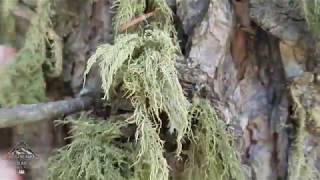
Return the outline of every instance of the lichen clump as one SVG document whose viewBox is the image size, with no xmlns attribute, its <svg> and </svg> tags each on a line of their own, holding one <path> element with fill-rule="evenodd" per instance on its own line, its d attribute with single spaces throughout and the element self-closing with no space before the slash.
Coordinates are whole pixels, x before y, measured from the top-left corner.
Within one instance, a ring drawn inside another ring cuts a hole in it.
<svg viewBox="0 0 320 180">
<path fill-rule="evenodd" d="M 189 104 L 185 96 L 179 83 L 176 70 L 174 64 L 178 51 L 174 28 L 171 22 L 171 11 L 164 0 L 149 1 L 147 8 L 146 2 L 121 0 L 116 2 L 118 13 L 115 18 L 115 25 L 116 34 L 113 46 L 108 44 L 99 47 L 94 55 L 89 60 L 86 75 L 94 63 L 99 63 L 101 71 L 102 87 L 105 93 L 105 97 L 109 99 L 109 93 L 115 76 L 121 76 L 123 83 L 123 87 L 127 93 L 127 97 L 131 102 L 135 110 L 130 120 L 138 126 L 136 135 L 136 139 L 139 143 L 140 147 L 140 151 L 138 157 L 138 161 L 147 162 L 150 168 L 150 179 L 168 179 L 169 173 L 167 162 L 163 156 L 163 143 L 158 134 L 161 123 L 160 113 L 164 112 L 169 116 L 171 132 L 177 134 L 177 154 L 181 153 L 182 149 L 182 138 L 187 134 L 190 129 L 190 124 L 188 120 L 188 112 Z M 132 32 L 127 31 L 123 33 L 117 31 L 120 27 L 129 22 L 135 17 L 143 14 L 146 8 L 150 11 L 157 11 L 155 17 L 148 18 L 148 25 L 140 25 Z"/>
<path fill-rule="evenodd" d="M 134 153 L 129 145 L 124 144 L 117 146 L 113 143 L 118 139 L 121 138 L 120 128 L 125 126 L 125 124 L 118 122 L 110 123 L 112 122 L 95 121 L 91 118 L 89 118 L 85 115 L 82 115 L 77 121 L 73 120 L 65 121 L 61 123 L 71 123 L 73 127 L 72 130 L 73 136 L 69 138 L 73 139 L 72 143 L 59 150 L 55 156 L 50 159 L 49 167 L 49 180 L 74 180 L 83 179 L 87 180 L 91 179 L 98 180 L 121 180 L 130 179 L 133 175 L 133 171 L 130 169 L 133 162 L 133 155 Z"/>
<path fill-rule="evenodd" d="M 172 19 L 171 10 L 164 0 L 117 0 L 115 5 L 117 13 L 114 18 L 115 37 L 113 44 L 105 44 L 98 47 L 94 55 L 89 58 L 85 73 L 85 77 L 96 62 L 99 66 L 102 83 L 102 88 L 105 94 L 104 99 L 113 101 L 111 93 L 116 88 L 120 88 L 126 92 L 125 97 L 132 105 L 134 109 L 131 117 L 122 122 L 126 124 L 133 124 L 137 127 L 134 139 L 131 143 L 134 150 L 121 153 L 128 157 L 124 158 L 120 157 L 116 162 L 127 158 L 127 164 L 132 165 L 125 172 L 127 179 L 170 180 L 170 168 L 164 154 L 167 150 L 164 146 L 165 140 L 160 135 L 164 129 L 171 134 L 175 141 L 176 148 L 175 152 L 177 157 L 190 151 L 187 164 L 191 172 L 195 172 L 198 179 L 243 179 L 239 159 L 232 144 L 233 140 L 215 114 L 209 102 L 201 104 L 189 102 L 184 95 L 175 67 L 175 59 L 180 52 Z M 54 168 L 49 175 L 58 179 L 67 179 L 73 175 L 92 174 L 90 169 L 80 169 L 76 167 L 72 171 L 60 166 L 62 161 L 69 158 L 70 153 L 78 153 L 78 158 L 88 152 L 83 144 L 82 151 L 75 151 L 71 148 L 67 148 L 62 151 L 53 159 L 52 164 Z M 127 27 L 128 24 L 145 13 L 154 13 L 151 17 Z M 76 164 L 86 164 L 85 166 L 91 166 L 88 160 L 74 158 L 68 162 L 77 161 Z M 187 138 L 192 142 L 189 149 L 181 148 Z M 68 147 L 81 146 L 83 140 L 77 140 L 78 144 L 72 142 Z M 120 177 L 123 172 L 120 168 L 112 167 Z M 82 139 L 90 138 L 94 142 L 97 136 L 88 135 Z M 96 167 L 102 171 L 106 168 L 98 162 Z M 108 149 L 104 148 L 99 153 L 108 155 Z M 112 141 L 106 140 L 109 148 L 115 145 Z M 101 173 L 106 179 L 110 179 L 110 173 Z M 90 176 L 82 176 L 78 179 L 90 179 Z M 197 119 L 197 125 L 192 126 L 193 119 Z M 168 127 L 163 126 L 163 120 L 168 122 Z M 191 180 L 193 176 L 186 175 Z M 103 146 L 96 143 L 96 147 Z M 90 157 L 96 155 L 91 152 Z M 128 154 L 134 154 L 133 158 Z"/>
<path fill-rule="evenodd" d="M 59 38 L 51 28 L 51 23 L 50 18 L 52 11 L 52 7 L 51 0 L 38 0 L 37 5 L 36 12 L 31 19 L 30 23 L 23 46 L 14 57 L 14 61 L 6 67 L 0 73 L 0 106 L 11 107 L 20 104 L 28 104 L 46 101 L 45 84 L 43 64 L 45 64 L 49 67 L 47 72 L 54 71 L 55 75 L 61 72 L 62 62 L 62 45 Z M 13 8 L 15 4 L 10 3 L 10 9 L 5 0 L 3 5 L 8 11 Z M 48 61 L 47 54 L 52 54 L 53 58 L 53 62 Z M 2 17 L 9 17 L 8 12 L 5 11 L 5 14 L 2 14 Z M 49 44 L 49 39 L 53 41 Z M 47 49 L 51 49 L 50 53 Z M 11 17 L 10 20 L 14 20 Z"/>
<path fill-rule="evenodd" d="M 312 156 L 308 155 L 307 157 L 306 142 L 310 136 L 307 128 L 307 124 L 309 124 L 313 121 L 316 123 L 315 128 L 318 128 L 317 124 L 318 126 L 319 119 L 313 119 L 315 118 L 312 113 L 312 109 L 307 105 L 305 100 L 308 99 L 309 94 L 312 89 L 307 82 L 303 82 L 303 84 L 300 83 L 299 85 L 293 84 L 290 88 L 291 96 L 293 100 L 294 106 L 294 114 L 293 118 L 297 124 L 294 141 L 290 156 L 289 163 L 289 179 L 297 180 L 302 179 L 311 180 L 320 178 L 320 174 L 316 167 L 315 163 L 315 159 L 312 159 Z M 313 97 L 311 94 L 311 100 Z"/>
<path fill-rule="evenodd" d="M 320 26 L 320 1 L 318 0 L 301 0 L 300 3 L 303 10 L 304 15 L 307 22 L 311 30 L 315 35 L 319 37 L 320 35 L 320 30 L 319 32 Z"/>
<path fill-rule="evenodd" d="M 225 125 L 220 119 L 215 111 L 212 107 L 207 100 L 201 100 L 193 102 L 193 106 L 190 114 L 192 118 L 198 120 L 194 128 L 191 149 L 189 153 L 190 155 L 185 171 L 187 175 L 187 179 L 193 180 L 194 179 L 201 179 L 205 180 L 218 179 L 231 179 L 244 180 L 245 177 L 240 164 L 238 155 L 235 150 L 234 141 L 232 135 L 226 131 Z"/>
</svg>

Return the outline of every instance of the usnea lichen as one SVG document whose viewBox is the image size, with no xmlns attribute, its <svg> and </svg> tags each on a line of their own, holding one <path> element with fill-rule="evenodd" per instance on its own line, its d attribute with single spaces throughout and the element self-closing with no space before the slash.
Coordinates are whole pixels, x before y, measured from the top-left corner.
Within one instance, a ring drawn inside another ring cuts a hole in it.
<svg viewBox="0 0 320 180">
<path fill-rule="evenodd" d="M 169 175 L 167 162 L 163 156 L 163 145 L 157 132 L 158 132 L 161 125 L 160 112 L 166 112 L 170 121 L 170 129 L 177 134 L 177 155 L 182 151 L 182 139 L 189 129 L 188 112 L 189 104 L 183 93 L 182 89 L 179 83 L 174 63 L 178 49 L 174 38 L 175 34 L 174 29 L 171 23 L 171 11 L 167 6 L 165 1 L 149 1 L 149 6 L 145 7 L 145 1 L 135 1 L 131 2 L 122 1 L 118 1 L 116 5 L 118 13 L 115 18 L 115 25 L 116 32 L 124 24 L 130 22 L 134 16 L 138 16 L 144 13 L 145 8 L 149 8 L 150 12 L 157 9 L 156 17 L 151 17 L 148 21 L 148 26 L 139 27 L 132 33 L 127 32 L 123 33 L 117 32 L 114 45 L 104 45 L 98 48 L 96 53 L 89 59 L 86 74 L 94 63 L 99 63 L 101 71 L 102 85 L 107 98 L 115 76 L 122 75 L 125 90 L 127 91 L 127 95 L 135 109 L 132 121 L 138 125 L 136 139 L 139 142 L 140 150 L 137 163 L 141 162 L 147 163 L 150 168 L 150 179 L 168 179 Z"/>
<path fill-rule="evenodd" d="M 294 110 L 295 113 L 293 118 L 295 119 L 297 124 L 294 141 L 289 161 L 289 179 L 297 180 L 300 179 L 304 179 L 308 180 L 319 179 L 320 177 L 319 171 L 316 169 L 315 164 L 313 164 L 311 160 L 306 157 L 305 143 L 307 139 L 308 135 L 307 128 L 306 130 L 306 125 L 310 119 L 310 114 L 302 104 L 300 101 L 301 93 L 293 84 L 290 90 L 294 105 L 295 105 Z"/>
<path fill-rule="evenodd" d="M 49 162 L 49 180 L 80 180 L 78 179 L 87 180 L 121 180 L 132 179 L 133 173 L 131 166 L 133 163 L 135 153 L 130 145 L 115 145 L 116 140 L 122 137 L 120 128 L 125 126 L 125 124 L 120 122 L 108 122 L 102 121 L 98 122 L 86 116 L 82 115 L 78 120 L 72 120 L 62 121 L 62 123 L 69 123 L 73 126 L 72 130 L 73 136 L 69 138 L 73 139 L 72 143 L 59 150 L 56 155 L 52 156 Z"/>
<path fill-rule="evenodd" d="M 42 70 L 42 65 L 45 59 L 45 39 L 44 34 L 49 22 L 49 13 L 50 1 L 39 1 L 37 8 L 37 15 L 33 18 L 29 29 L 26 36 L 25 43 L 24 47 L 19 51 L 15 57 L 14 63 L 10 64 L 6 71 L 2 73 L 1 77 L 0 94 L 0 104 L 3 106 L 14 106 L 20 103 L 35 103 L 44 100 L 45 94 L 45 85 Z"/>
<path fill-rule="evenodd" d="M 14 18 L 11 16 L 10 11 L 16 6 L 17 2 L 17 0 L 2 0 L 0 3 L 0 34 L 1 32 L 0 39 L 0 43 L 7 45 L 12 45 L 12 43 L 14 42 L 15 30 L 14 32 L 15 23 Z"/>
<path fill-rule="evenodd" d="M 239 155 L 235 152 L 234 140 L 231 134 L 226 131 L 226 127 L 222 121 L 218 117 L 214 109 L 207 100 L 203 100 L 199 99 L 198 101 L 193 103 L 192 109 L 190 113 L 192 118 L 197 120 L 197 123 L 195 125 L 193 133 L 194 133 L 192 141 L 190 153 L 190 157 L 187 164 L 188 166 L 185 170 L 186 174 L 186 178 L 191 180 L 196 179 L 208 180 L 215 179 L 231 179 L 244 180 L 245 178 L 239 159 Z"/>
<path fill-rule="evenodd" d="M 49 64 L 55 64 L 55 67 L 50 69 L 57 69 L 58 73 L 61 72 L 62 62 L 62 46 L 57 37 L 50 28 L 51 27 L 50 16 L 52 9 L 51 0 L 41 0 L 37 2 L 36 14 L 31 19 L 30 26 L 27 32 L 23 47 L 18 52 L 15 56 L 14 61 L 5 68 L 6 70 L 2 71 L 0 77 L 1 82 L 0 87 L 0 105 L 8 107 L 14 106 L 18 104 L 27 104 L 40 102 L 46 100 L 45 89 L 45 84 L 43 68 L 44 63 Z M 52 48 L 54 58 L 56 63 L 47 62 L 47 46 L 49 38 L 53 41 Z M 11 8 L 7 10 L 13 9 Z"/>
<path fill-rule="evenodd" d="M 299 1 L 303 10 L 304 15 L 307 22 L 312 32 L 319 36 L 320 34 L 319 27 L 320 29 L 320 1 L 318 0 L 303 0 Z"/>
<path fill-rule="evenodd" d="M 94 55 L 89 58 L 84 77 L 85 77 L 96 62 L 98 64 L 102 81 L 102 88 L 105 94 L 104 99 L 110 99 L 113 88 L 121 86 L 126 92 L 125 96 L 134 108 L 133 115 L 123 123 L 137 125 L 134 144 L 133 142 L 134 151 L 122 153 L 127 156 L 129 152 L 135 156 L 127 158 L 127 163 L 131 165 L 130 176 L 126 176 L 127 179 L 170 180 L 170 168 L 164 154 L 166 150 L 164 146 L 165 140 L 160 138 L 160 130 L 163 126 L 163 120 L 161 114 L 165 113 L 168 121 L 168 129 L 176 140 L 176 154 L 178 158 L 182 151 L 183 138 L 192 138 L 191 156 L 188 165 L 189 172 L 187 176 L 190 179 L 196 178 L 203 179 L 242 179 L 242 174 L 240 164 L 233 146 L 233 140 L 215 114 L 211 106 L 207 103 L 191 105 L 187 100 L 180 85 L 175 67 L 175 60 L 179 50 L 175 30 L 172 24 L 171 11 L 164 0 L 117 0 L 115 5 L 117 12 L 114 18 L 115 35 L 113 44 L 105 44 L 98 47 Z M 70 152 L 77 153 L 78 157 L 90 152 L 83 151 L 87 145 L 83 145 L 80 152 L 69 148 L 63 150 L 58 158 L 53 158 L 52 164 L 53 168 L 52 173 L 58 179 L 66 179 L 72 175 L 80 172 L 78 166 L 71 171 L 61 165 L 63 159 L 67 159 L 71 156 L 77 157 Z M 121 28 L 146 12 L 154 12 L 153 16 L 125 29 Z M 81 167 L 92 166 L 88 160 L 74 158 L 70 160 Z M 71 147 L 86 143 L 78 143 L 88 137 L 83 137 L 68 145 Z M 191 127 L 192 118 L 199 122 L 192 133 Z M 82 174 L 92 174 L 91 169 L 83 169 Z M 109 167 L 118 174 L 120 179 L 121 173 L 120 169 Z M 99 172 L 106 168 L 98 161 Z M 94 143 L 98 137 L 87 134 Z M 107 179 L 112 175 L 99 173 Z M 107 140 L 108 147 L 112 147 L 111 141 Z M 104 145 L 90 144 L 97 147 Z M 98 153 L 106 154 L 104 150 Z M 94 178 L 97 176 L 90 175 Z"/>
</svg>

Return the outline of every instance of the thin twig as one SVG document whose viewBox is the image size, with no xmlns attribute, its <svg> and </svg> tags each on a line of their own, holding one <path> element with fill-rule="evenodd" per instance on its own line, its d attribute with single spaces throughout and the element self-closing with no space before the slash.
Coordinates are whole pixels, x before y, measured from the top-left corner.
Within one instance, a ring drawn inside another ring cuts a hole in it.
<svg viewBox="0 0 320 180">
<path fill-rule="evenodd" d="M 81 97 L 68 100 L 64 100 L 52 102 L 37 104 L 24 105 L 20 105 L 14 108 L 0 108 L 0 128 L 10 127 L 23 124 L 46 120 L 52 120 L 59 117 L 81 111 L 89 109 L 93 103 L 93 99 L 89 97 Z"/>
<path fill-rule="evenodd" d="M 134 26 L 142 22 L 143 21 L 144 21 L 148 18 L 154 15 L 158 9 L 158 8 L 153 11 L 140 16 L 125 24 L 120 27 L 120 32 L 122 32 L 129 28 L 130 27 Z"/>
</svg>

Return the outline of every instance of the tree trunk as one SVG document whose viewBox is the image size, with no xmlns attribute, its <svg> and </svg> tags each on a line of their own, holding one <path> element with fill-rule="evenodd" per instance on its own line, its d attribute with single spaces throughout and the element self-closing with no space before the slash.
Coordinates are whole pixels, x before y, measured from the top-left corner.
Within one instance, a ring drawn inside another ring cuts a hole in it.
<svg viewBox="0 0 320 180">
<path fill-rule="evenodd" d="M 317 87 L 312 79 L 316 79 L 317 71 L 315 66 L 317 54 L 315 43 L 305 21 L 297 9 L 289 8 L 289 1 L 249 1 L 245 0 L 239 1 L 204 1 L 186 0 L 179 3 L 177 12 L 183 29 L 187 36 L 187 42 L 183 48 L 185 48 L 185 57 L 181 59 L 178 68 L 181 76 L 182 84 L 192 84 L 192 87 L 207 87 L 207 97 L 215 104 L 224 116 L 226 123 L 232 125 L 239 138 L 239 150 L 242 155 L 242 163 L 247 167 L 250 179 L 285 179 L 290 177 L 290 171 L 288 167 L 292 165 L 290 156 L 295 146 L 292 136 L 292 125 L 300 122 L 292 122 L 294 104 L 291 100 L 290 87 L 303 77 L 308 76 L 309 80 L 301 80 L 306 89 L 297 84 L 296 87 L 302 91 L 311 91 Z M 318 138 L 316 131 L 310 132 L 307 127 L 308 135 L 305 144 L 297 144 L 302 147 L 309 161 L 311 160 L 313 165 L 318 163 L 311 155 L 318 157 L 316 142 Z M 300 96 L 304 102 L 309 98 L 310 103 L 314 105 L 319 103 L 315 90 L 311 95 L 306 97 Z"/>
<path fill-rule="evenodd" d="M 297 161 L 305 161 L 319 172 L 320 164 L 320 151 L 318 143 L 320 135 L 320 120 L 319 63 L 320 57 L 318 40 L 310 31 L 301 9 L 290 6 L 291 0 L 268 1 L 252 0 L 224 0 L 220 1 L 200 0 L 167 0 L 174 13 L 174 20 L 177 30 L 183 55 L 178 58 L 176 66 L 182 86 L 189 98 L 199 94 L 210 101 L 219 111 L 228 127 L 232 129 L 237 141 L 237 149 L 241 155 L 241 163 L 246 171 L 247 179 L 267 180 L 286 179 L 299 179 L 296 174 L 300 175 L 294 167 Z M 86 89 L 81 90 L 87 60 L 94 52 L 99 44 L 112 42 L 112 19 L 113 14 L 111 10 L 112 0 L 81 1 L 81 3 L 71 0 L 57 0 L 55 4 L 54 29 L 64 42 L 63 57 L 63 72 L 59 77 L 46 79 L 49 99 L 56 100 L 87 93 L 91 96 L 100 96 L 101 90 L 98 69 L 91 72 L 87 78 Z M 38 152 L 46 159 L 53 147 L 54 136 L 51 122 L 39 122 L 26 127 L 19 127 L 15 137 L 19 140 L 24 139 Z M 30 0 L 23 0 L 13 12 L 17 20 L 17 43 L 22 44 L 21 36 L 25 34 L 23 29 L 28 22 L 28 16 L 36 1 Z M 39 169 L 34 171 L 33 176 L 43 178 L 38 175 L 44 168 Z M 294 116 L 300 112 L 306 116 L 305 120 Z M 302 158 L 296 154 L 298 148 L 302 149 Z M 9 130 L 1 134 L 8 134 Z"/>
</svg>

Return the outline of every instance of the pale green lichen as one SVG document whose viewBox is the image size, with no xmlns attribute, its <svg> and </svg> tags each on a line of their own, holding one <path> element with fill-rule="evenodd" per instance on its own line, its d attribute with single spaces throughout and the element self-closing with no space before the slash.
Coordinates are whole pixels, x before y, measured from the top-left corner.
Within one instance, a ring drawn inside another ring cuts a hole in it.
<svg viewBox="0 0 320 180">
<path fill-rule="evenodd" d="M 140 121 L 136 123 L 138 124 L 136 137 L 139 142 L 138 149 L 139 147 L 139 152 L 137 156 L 137 160 L 134 166 L 136 170 L 135 175 L 136 179 L 164 180 L 168 180 L 169 176 L 169 167 L 165 158 L 163 155 L 164 151 L 165 151 L 163 146 L 164 142 L 160 138 L 158 132 L 158 127 L 153 124 L 151 120 L 152 119 L 149 114 L 144 113 L 148 111 L 145 105 L 142 105 L 142 107 L 137 107 L 135 113 L 134 119 Z"/>
<path fill-rule="evenodd" d="M 62 121 L 62 123 L 70 123 L 72 126 L 72 143 L 59 150 L 54 156 L 52 156 L 49 162 L 49 180 L 107 180 L 121 180 L 132 179 L 134 174 L 131 166 L 133 163 L 135 153 L 131 145 L 122 143 L 121 145 L 114 143 L 122 137 L 120 128 L 125 127 L 126 124 L 119 122 L 111 122 L 97 121 L 83 115 L 77 120 L 72 120 Z"/>
<path fill-rule="evenodd" d="M 136 17 L 144 14 L 144 11 L 146 7 L 146 1 L 144 0 L 115 0 L 114 3 L 114 7 L 117 11 L 117 12 L 114 18 L 114 27 L 116 34 L 121 29 L 120 27 Z"/>
<path fill-rule="evenodd" d="M 38 1 L 38 5 L 36 11 L 37 12 L 36 16 L 32 19 L 30 27 L 27 33 L 24 45 L 22 49 L 16 54 L 14 62 L 7 67 L 7 71 L 1 72 L 0 99 L 0 106 L 14 106 L 20 103 L 34 103 L 45 100 L 45 84 L 43 75 L 42 66 L 46 58 L 45 50 L 46 46 L 46 30 L 49 25 L 50 21 L 50 0 L 42 0 Z"/>
<path fill-rule="evenodd" d="M 172 18 L 171 11 L 164 0 L 144 0 L 119 0 L 114 4 L 117 9 L 117 13 L 114 18 L 115 36 L 113 44 L 105 44 L 98 47 L 94 55 L 89 59 L 85 73 L 85 77 L 96 62 L 98 64 L 102 81 L 102 87 L 105 94 L 104 98 L 112 100 L 111 91 L 120 84 L 126 92 L 125 98 L 129 100 L 134 108 L 133 115 L 125 121 L 120 121 L 126 124 L 133 124 L 137 126 L 135 137 L 136 141 L 131 143 L 134 148 L 133 152 L 120 150 L 124 156 L 129 156 L 126 163 L 132 165 L 130 169 L 130 176 L 126 176 L 127 179 L 145 180 L 168 180 L 170 176 L 170 168 L 164 156 L 165 151 L 164 140 L 160 138 L 160 128 L 167 128 L 162 126 L 163 120 L 159 115 L 165 113 L 169 122 L 169 129 L 176 139 L 177 148 L 175 153 L 178 157 L 182 151 L 183 138 L 192 138 L 191 150 L 192 154 L 188 162 L 188 178 L 209 179 L 243 179 L 240 163 L 233 145 L 233 138 L 226 132 L 222 121 L 218 120 L 211 106 L 207 103 L 196 104 L 192 107 L 184 95 L 175 67 L 175 60 L 179 50 L 176 38 L 176 33 L 172 24 Z M 67 147 L 58 158 L 60 165 L 53 162 L 54 168 L 51 172 L 61 179 L 68 179 L 73 174 L 91 174 L 91 168 L 80 171 L 78 167 L 93 166 L 87 159 L 76 159 L 75 157 L 83 156 L 83 151 L 75 151 Z M 124 32 L 120 32 L 121 26 L 146 12 L 154 11 L 155 15 Z M 70 155 L 74 158 L 70 161 L 75 164 L 71 172 L 62 165 L 62 159 L 68 159 Z M 80 149 L 86 149 L 86 143 L 79 143 L 88 137 L 75 137 L 76 143 L 72 142 L 69 147 L 82 145 Z M 193 133 L 191 131 L 191 120 L 196 118 L 198 122 Z M 107 137 L 105 144 L 112 148 L 112 142 Z M 119 169 L 109 166 L 120 178 Z M 87 135 L 93 143 L 98 136 Z M 94 167 L 100 168 L 100 173 L 104 168 L 102 163 Z M 106 180 L 112 177 L 108 174 L 102 174 Z M 103 146 L 104 141 L 100 144 L 90 145 L 97 147 Z M 83 160 L 86 166 L 81 166 Z M 79 155 L 70 154 L 71 151 Z M 111 154 L 111 161 L 115 159 Z M 83 129 L 83 134 L 88 130 Z M 91 175 L 94 180 L 96 176 Z M 101 151 L 102 154 L 109 154 Z M 92 151 L 87 153 L 97 153 Z M 104 125 L 100 125 L 107 129 Z"/>
<path fill-rule="evenodd" d="M 14 43 L 15 31 L 15 21 L 13 17 L 12 17 L 10 13 L 12 9 L 16 6 L 17 2 L 17 0 L 2 0 L 0 3 L 0 43 L 3 44 L 7 45 L 11 45 Z"/>
<path fill-rule="evenodd" d="M 296 120 L 297 126 L 295 136 L 295 138 L 292 150 L 290 153 L 288 176 L 290 180 L 298 180 L 302 179 L 311 180 L 318 179 L 320 178 L 320 174 L 313 163 L 306 157 L 305 150 L 305 141 L 307 140 L 308 134 L 307 130 L 306 129 L 306 125 L 310 117 L 310 115 L 303 105 L 301 104 L 300 100 L 300 96 L 295 87 L 293 85 L 290 90 L 291 92 L 291 96 L 293 100 L 295 107 L 295 114 L 294 119 Z"/>
<path fill-rule="evenodd" d="M 177 154 L 180 154 L 182 147 L 182 138 L 189 130 L 188 112 L 189 104 L 183 93 L 182 89 L 179 83 L 177 73 L 174 65 L 176 54 L 179 50 L 175 41 L 175 33 L 174 28 L 171 22 L 171 11 L 163 0 L 159 1 L 157 0 L 148 2 L 148 7 L 144 7 L 147 1 L 130 1 L 130 4 L 125 0 L 116 2 L 118 13 L 115 17 L 115 25 L 116 32 L 124 24 L 130 22 L 134 17 L 144 13 L 145 8 L 147 8 L 151 11 L 157 9 L 157 14 L 148 21 L 148 26 L 140 27 L 133 33 L 123 33 L 117 32 L 113 45 L 103 45 L 98 48 L 96 53 L 89 60 L 85 74 L 87 74 L 94 63 L 99 63 L 101 71 L 102 85 L 107 99 L 112 84 L 120 82 L 113 82 L 114 76 L 122 76 L 123 86 L 127 93 L 127 97 L 131 102 L 135 110 L 132 121 L 138 125 L 136 138 L 139 144 L 140 150 L 137 164 L 142 163 L 147 163 L 150 169 L 150 179 L 168 179 L 169 175 L 168 165 L 163 155 L 163 145 L 157 132 L 158 132 L 161 125 L 160 112 L 165 112 L 168 116 L 170 123 L 170 128 L 172 132 L 177 134 Z"/>
<path fill-rule="evenodd" d="M 207 100 L 203 100 L 199 99 L 198 101 L 193 103 L 193 107 L 190 114 L 192 118 L 198 120 L 194 128 L 190 156 L 187 164 L 188 166 L 185 170 L 186 174 L 186 178 L 191 180 L 196 179 L 206 180 L 219 179 L 224 180 L 229 179 L 245 180 L 244 172 L 241 166 L 238 154 L 235 149 L 233 136 L 228 132 L 226 131 L 226 127 L 223 122 L 218 117 L 214 109 Z"/>
<path fill-rule="evenodd" d="M 27 32 L 23 47 L 18 52 L 15 56 L 13 61 L 1 72 L 0 79 L 1 82 L 0 87 L 0 106 L 11 107 L 20 104 L 30 104 L 45 101 L 46 99 L 44 74 L 43 65 L 50 65 L 48 69 L 48 74 L 57 77 L 62 70 L 62 42 L 52 29 L 50 29 L 51 25 L 50 16 L 52 12 L 52 0 L 39 0 L 37 3 L 36 14 L 31 19 L 28 31 Z M 48 61 L 47 55 L 49 55 L 47 45 L 51 45 L 53 59 L 52 62 Z M 52 40 L 53 44 L 50 44 L 48 40 Z"/>
<path fill-rule="evenodd" d="M 303 0 L 299 1 L 303 10 L 304 15 L 307 22 L 312 32 L 316 34 L 318 37 L 320 34 L 320 30 L 319 32 L 320 26 L 320 1 L 318 0 Z"/>
</svg>

